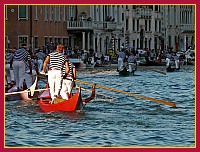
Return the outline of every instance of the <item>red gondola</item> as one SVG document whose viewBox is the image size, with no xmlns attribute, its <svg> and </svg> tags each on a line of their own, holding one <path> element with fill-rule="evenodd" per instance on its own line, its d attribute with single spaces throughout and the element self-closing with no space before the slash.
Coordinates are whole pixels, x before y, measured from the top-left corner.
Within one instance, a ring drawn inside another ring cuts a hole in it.
<svg viewBox="0 0 200 152">
<path fill-rule="evenodd" d="M 76 93 L 68 100 L 56 98 L 56 101 L 60 101 L 59 102 L 51 104 L 51 99 L 49 89 L 42 92 L 40 94 L 38 97 L 38 103 L 40 107 L 43 112 L 52 112 L 61 111 L 72 112 L 76 110 L 81 110 L 87 102 L 91 101 L 95 96 L 95 86 L 92 87 L 92 92 L 91 96 L 87 98 L 83 101 L 81 95 L 81 87 L 78 87 L 78 89 Z"/>
</svg>

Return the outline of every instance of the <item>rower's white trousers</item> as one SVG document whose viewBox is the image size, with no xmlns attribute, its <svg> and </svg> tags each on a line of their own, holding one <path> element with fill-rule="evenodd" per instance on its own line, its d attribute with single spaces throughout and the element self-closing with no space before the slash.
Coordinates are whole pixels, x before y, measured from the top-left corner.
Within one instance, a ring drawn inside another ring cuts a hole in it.
<svg viewBox="0 0 200 152">
<path fill-rule="evenodd" d="M 179 60 L 175 60 L 175 65 L 177 70 L 179 67 Z"/>
<path fill-rule="evenodd" d="M 37 63 L 38 61 L 38 72 L 41 72 L 43 64 L 43 60 L 39 59 L 38 59 Z"/>
<path fill-rule="evenodd" d="M 48 73 L 48 81 L 50 89 L 50 92 L 52 100 L 55 98 L 55 94 L 57 97 L 59 93 L 61 88 L 61 84 L 62 72 L 61 70 L 49 70 Z"/>
<path fill-rule="evenodd" d="M 19 89 L 23 89 L 23 84 L 25 77 L 25 65 L 24 61 L 15 61 L 13 62 L 13 66 L 14 76 L 16 81 L 16 85 Z"/>
<path fill-rule="evenodd" d="M 6 84 L 9 83 L 11 83 L 11 81 L 15 81 L 14 76 L 14 74 L 13 70 L 10 69 L 10 64 L 6 64 L 6 70 L 5 68 L 6 72 Z"/>
<path fill-rule="evenodd" d="M 123 64 L 123 59 L 122 58 L 118 58 L 118 69 L 119 71 L 122 70 Z"/>
<path fill-rule="evenodd" d="M 166 66 L 168 67 L 170 63 L 170 59 L 168 58 L 166 58 Z"/>
<path fill-rule="evenodd" d="M 71 93 L 73 86 L 73 81 L 65 79 L 63 79 L 62 86 L 62 90 L 61 88 L 60 94 L 64 100 L 65 99 L 68 100 L 69 96 Z"/>
<path fill-rule="evenodd" d="M 128 67 L 129 67 L 128 71 L 131 72 L 135 71 L 136 65 L 135 63 L 128 63 Z"/>
</svg>

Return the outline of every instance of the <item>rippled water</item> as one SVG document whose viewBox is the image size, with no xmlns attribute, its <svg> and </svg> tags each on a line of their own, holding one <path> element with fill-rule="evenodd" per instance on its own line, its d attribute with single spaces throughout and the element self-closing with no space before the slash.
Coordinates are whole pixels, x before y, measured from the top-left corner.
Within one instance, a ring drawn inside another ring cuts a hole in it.
<svg viewBox="0 0 200 152">
<path fill-rule="evenodd" d="M 168 106 L 138 98 L 98 88 L 96 98 L 85 107 L 84 111 L 80 112 L 66 113 L 67 112 L 46 113 L 42 113 L 36 101 L 26 102 L 28 101 L 16 101 L 6 102 L 5 125 L 5 146 L 60 146 L 65 147 L 76 146 L 80 147 L 91 146 L 127 146 L 131 147 L 144 146 L 195 146 L 195 140 L 194 136 L 195 132 L 195 85 L 194 66 L 187 66 L 179 72 L 168 73 L 165 75 L 150 71 L 136 71 L 135 76 L 121 77 L 114 71 L 97 73 L 88 75 L 78 72 L 78 79 L 84 81 L 101 85 L 144 96 L 176 103 L 177 107 L 173 108 Z M 83 91 L 83 99 L 90 94 Z M 85 88 L 90 89 L 88 85 L 80 85 Z"/>
</svg>

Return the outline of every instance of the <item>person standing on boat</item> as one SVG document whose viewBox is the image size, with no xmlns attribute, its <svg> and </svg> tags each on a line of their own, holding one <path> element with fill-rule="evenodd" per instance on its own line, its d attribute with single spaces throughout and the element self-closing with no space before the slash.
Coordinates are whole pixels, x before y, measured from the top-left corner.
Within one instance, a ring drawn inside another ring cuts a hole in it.
<svg viewBox="0 0 200 152">
<path fill-rule="evenodd" d="M 43 50 L 41 48 L 36 54 L 38 66 L 38 72 L 41 72 L 43 64 L 44 61 L 46 56 L 44 52 L 43 54 Z"/>
<path fill-rule="evenodd" d="M 26 44 L 22 44 L 22 47 L 15 52 L 14 55 L 11 60 L 11 64 L 13 67 L 14 75 L 16 82 L 17 89 L 18 91 L 22 91 L 24 89 L 23 86 L 24 81 L 25 77 L 25 62 L 28 62 L 30 71 L 29 70 L 29 74 L 32 74 L 32 70 L 31 57 L 29 53 L 26 49 L 27 49 Z"/>
<path fill-rule="evenodd" d="M 136 55 L 135 57 L 132 51 L 130 51 L 130 54 L 128 58 L 128 70 L 131 74 L 133 71 L 136 71 L 136 65 L 137 67 L 136 62 Z"/>
<path fill-rule="evenodd" d="M 171 57 L 172 57 L 170 53 L 168 51 L 168 54 L 166 56 L 166 68 L 169 68 L 170 64 Z"/>
<path fill-rule="evenodd" d="M 125 58 L 126 55 L 125 54 L 121 49 L 118 54 L 118 71 L 121 71 L 122 70 Z"/>
<path fill-rule="evenodd" d="M 71 94 L 72 90 L 72 89 L 74 86 L 74 81 L 76 78 L 76 69 L 73 63 L 71 63 L 67 58 L 66 62 L 68 63 L 68 67 L 64 66 L 63 71 L 63 75 L 62 88 L 60 92 L 61 97 L 64 99 L 68 100 Z M 67 73 L 65 72 L 68 71 Z"/>
<path fill-rule="evenodd" d="M 175 66 L 177 70 L 181 68 L 180 67 L 179 64 L 180 66 L 179 62 L 179 58 L 176 54 L 176 52 L 173 57 L 174 58 Z"/>
<path fill-rule="evenodd" d="M 10 62 L 13 56 L 12 50 L 10 49 L 9 49 L 7 50 L 6 51 L 5 61 L 6 65 L 5 63 L 5 68 L 6 72 L 5 70 L 6 74 L 6 84 L 8 89 L 12 87 L 12 84 L 13 86 L 15 82 L 13 81 L 15 81 L 14 76 L 12 65 L 10 63 L 12 62 Z"/>
<path fill-rule="evenodd" d="M 59 95 L 61 88 L 62 74 L 62 70 L 65 63 L 65 66 L 68 67 L 68 62 L 66 62 L 66 60 L 62 52 L 63 52 L 63 47 L 60 43 L 58 46 L 57 44 L 57 48 L 55 52 L 50 52 L 52 53 L 48 54 L 43 64 L 43 67 L 41 72 L 39 73 L 41 74 L 45 74 L 45 70 L 47 66 L 48 62 L 49 63 L 48 76 L 48 82 L 49 84 L 51 97 L 52 101 L 51 103 L 53 103 L 53 100 Z M 67 74 L 69 69 L 67 68 L 66 67 L 66 72 Z"/>
</svg>

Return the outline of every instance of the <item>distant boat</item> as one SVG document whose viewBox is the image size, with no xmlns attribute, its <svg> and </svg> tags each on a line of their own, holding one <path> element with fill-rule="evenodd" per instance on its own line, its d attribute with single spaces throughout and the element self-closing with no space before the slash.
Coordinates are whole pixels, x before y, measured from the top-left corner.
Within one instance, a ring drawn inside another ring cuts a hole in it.
<svg viewBox="0 0 200 152">
<path fill-rule="evenodd" d="M 131 76 L 132 75 L 133 76 L 137 68 L 137 65 L 134 65 L 134 68 L 132 72 L 129 72 L 127 68 L 127 66 L 126 66 L 121 70 L 119 70 L 119 75 L 122 76 Z"/>
<path fill-rule="evenodd" d="M 79 58 L 69 58 L 70 62 L 73 63 L 76 68 L 86 68 L 86 64 Z"/>
<path fill-rule="evenodd" d="M 178 69 L 177 67 L 176 69 L 175 62 L 174 60 L 171 60 L 169 65 L 166 69 L 167 72 L 172 72 L 181 70 L 180 69 L 180 63 L 179 65 Z"/>
<path fill-rule="evenodd" d="M 159 62 L 153 61 L 149 61 L 147 62 L 138 64 L 141 66 L 165 66 L 167 64 L 164 62 Z"/>
<path fill-rule="evenodd" d="M 130 74 L 130 73 L 125 66 L 122 71 L 121 69 L 119 72 L 119 75 L 124 76 L 129 76 Z"/>
</svg>

